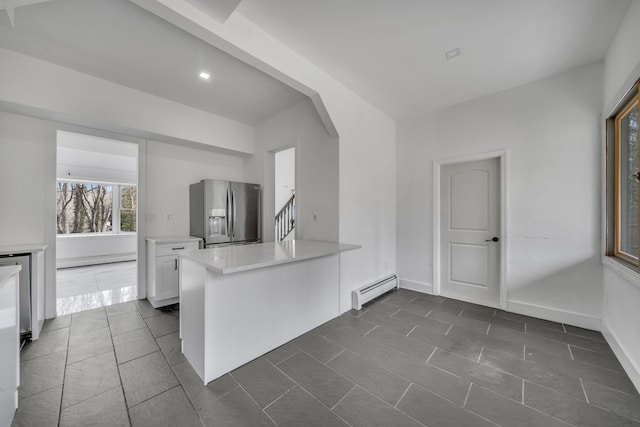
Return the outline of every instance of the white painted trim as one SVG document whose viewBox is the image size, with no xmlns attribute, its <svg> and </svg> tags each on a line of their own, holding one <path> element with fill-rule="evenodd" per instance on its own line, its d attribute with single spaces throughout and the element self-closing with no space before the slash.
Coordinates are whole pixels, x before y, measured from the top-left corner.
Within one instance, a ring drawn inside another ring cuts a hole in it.
<svg viewBox="0 0 640 427">
<path fill-rule="evenodd" d="M 614 353 L 637 390 L 640 392 L 640 363 L 634 360 L 626 350 L 614 332 L 609 327 L 605 319 L 602 322 L 602 333 Z"/>
<path fill-rule="evenodd" d="M 599 331 L 601 328 L 601 318 L 597 317 L 556 308 L 523 302 L 515 301 L 508 301 L 508 311 L 515 313 L 529 316 L 560 323 L 568 324 L 574 326 Z"/>
<path fill-rule="evenodd" d="M 640 289 L 640 273 L 628 267 L 622 263 L 610 257 L 604 256 L 602 258 L 602 263 L 604 267 L 614 272 L 623 279 L 628 282 L 632 285 Z"/>
<path fill-rule="evenodd" d="M 405 279 L 399 279 L 400 287 L 401 288 L 415 291 L 433 295 L 434 293 L 434 289 L 433 285 L 429 283 L 416 281 Z"/>
<path fill-rule="evenodd" d="M 433 227 L 433 294 L 440 295 L 441 291 L 441 265 L 440 248 L 441 238 L 440 234 L 441 170 L 442 166 L 497 158 L 500 163 L 500 231 L 501 235 L 500 256 L 500 275 L 499 279 L 500 307 L 506 310 L 508 302 L 507 278 L 508 272 L 508 204 L 507 179 L 508 153 L 506 149 L 487 152 L 453 157 L 433 161 L 433 192 L 434 196 L 433 205 L 433 216 L 434 220 Z"/>
<path fill-rule="evenodd" d="M 459 295 L 449 295 L 445 292 L 440 294 L 440 296 L 447 298 L 455 299 L 461 301 L 463 301 L 478 305 L 482 305 L 488 307 L 497 308 L 501 308 L 501 307 L 492 302 L 488 302 L 477 300 L 473 300 L 458 296 Z"/>
<path fill-rule="evenodd" d="M 110 254 L 95 256 L 79 257 L 75 258 L 59 259 L 56 260 L 56 269 L 92 265 L 104 264 L 128 261 L 136 261 L 136 252 L 131 253 L 117 254 Z"/>
</svg>

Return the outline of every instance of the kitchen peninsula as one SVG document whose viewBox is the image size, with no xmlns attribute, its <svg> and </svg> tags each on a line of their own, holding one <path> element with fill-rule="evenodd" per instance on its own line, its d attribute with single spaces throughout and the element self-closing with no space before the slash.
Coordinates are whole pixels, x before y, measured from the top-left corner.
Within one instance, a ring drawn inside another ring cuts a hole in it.
<svg viewBox="0 0 640 427">
<path fill-rule="evenodd" d="M 339 252 L 358 249 L 359 245 L 305 240 L 292 240 L 283 242 L 233 246 L 180 252 L 180 287 L 180 329 L 183 353 L 205 384 L 339 315 L 340 309 Z"/>
</svg>

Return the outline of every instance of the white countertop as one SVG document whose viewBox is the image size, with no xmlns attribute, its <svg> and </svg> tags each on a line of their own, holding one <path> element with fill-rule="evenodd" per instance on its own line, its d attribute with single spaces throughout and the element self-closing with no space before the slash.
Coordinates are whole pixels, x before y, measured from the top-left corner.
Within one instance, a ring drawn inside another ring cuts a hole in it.
<svg viewBox="0 0 640 427">
<path fill-rule="evenodd" d="M 22 266 L 20 265 L 14 265 L 12 266 L 1 266 L 0 269 L 0 283 L 4 282 L 5 280 L 15 274 L 18 274 L 22 268 Z"/>
<path fill-rule="evenodd" d="M 341 252 L 361 248 L 357 245 L 334 242 L 327 242 L 307 240 L 290 240 L 290 241 L 243 245 L 237 245 L 215 248 L 180 252 L 180 256 L 190 259 L 219 274 L 227 274 L 267 267 L 336 254 Z"/>
<path fill-rule="evenodd" d="M 8 245 L 4 245 L 0 246 L 0 255 L 16 254 L 27 253 L 39 252 L 43 251 L 47 248 L 47 244 L 41 243 L 35 243 L 33 244 L 26 244 Z"/>
<path fill-rule="evenodd" d="M 148 241 L 153 242 L 159 244 L 167 244 L 185 242 L 198 242 L 202 240 L 201 238 L 190 236 L 153 236 L 145 238 Z"/>
</svg>

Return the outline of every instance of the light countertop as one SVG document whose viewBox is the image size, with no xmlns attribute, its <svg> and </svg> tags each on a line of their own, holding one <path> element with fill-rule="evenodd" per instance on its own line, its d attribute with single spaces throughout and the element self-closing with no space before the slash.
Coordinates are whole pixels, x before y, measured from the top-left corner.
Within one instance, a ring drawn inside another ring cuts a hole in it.
<svg viewBox="0 0 640 427">
<path fill-rule="evenodd" d="M 2 283 L 8 278 L 15 274 L 18 274 L 22 268 L 22 266 L 20 265 L 16 265 L 14 266 L 1 266 L 0 269 L 0 283 Z"/>
<path fill-rule="evenodd" d="M 219 274 L 227 274 L 267 267 L 331 255 L 346 251 L 361 248 L 357 245 L 334 242 L 327 242 L 307 240 L 290 240 L 290 241 L 243 245 L 235 245 L 223 247 L 189 251 L 181 251 L 180 256 L 190 259 Z"/>
<path fill-rule="evenodd" d="M 43 251 L 47 248 L 47 244 L 41 243 L 36 243 L 32 244 L 24 244 L 8 245 L 4 245 L 0 246 L 0 255 L 17 254 L 39 252 Z"/>
<path fill-rule="evenodd" d="M 198 242 L 202 240 L 201 238 L 190 236 L 153 236 L 145 238 L 148 241 L 153 242 L 157 244 L 168 244 L 184 242 Z"/>
</svg>

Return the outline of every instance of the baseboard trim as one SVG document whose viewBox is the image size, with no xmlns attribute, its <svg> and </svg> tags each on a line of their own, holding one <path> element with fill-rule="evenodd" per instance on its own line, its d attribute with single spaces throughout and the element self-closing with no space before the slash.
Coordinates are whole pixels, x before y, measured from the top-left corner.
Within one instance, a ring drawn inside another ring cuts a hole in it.
<svg viewBox="0 0 640 427">
<path fill-rule="evenodd" d="M 600 331 L 601 327 L 601 318 L 551 307 L 516 301 L 508 301 L 507 306 L 507 311 L 551 321 L 570 325 L 588 329 Z"/>
<path fill-rule="evenodd" d="M 128 261 L 135 261 L 137 257 L 135 252 L 131 253 L 93 256 L 74 258 L 56 259 L 56 269 L 92 265 L 105 264 L 110 263 Z"/>
<path fill-rule="evenodd" d="M 640 364 L 635 361 L 629 354 L 619 340 L 614 332 L 609 327 L 606 321 L 602 320 L 602 331 L 601 331 L 607 342 L 616 356 L 638 392 L 640 393 Z"/>
<path fill-rule="evenodd" d="M 415 281 L 404 279 L 399 279 L 400 287 L 401 288 L 415 291 L 429 294 L 433 295 L 434 293 L 433 289 L 433 285 L 429 283 Z"/>
</svg>

